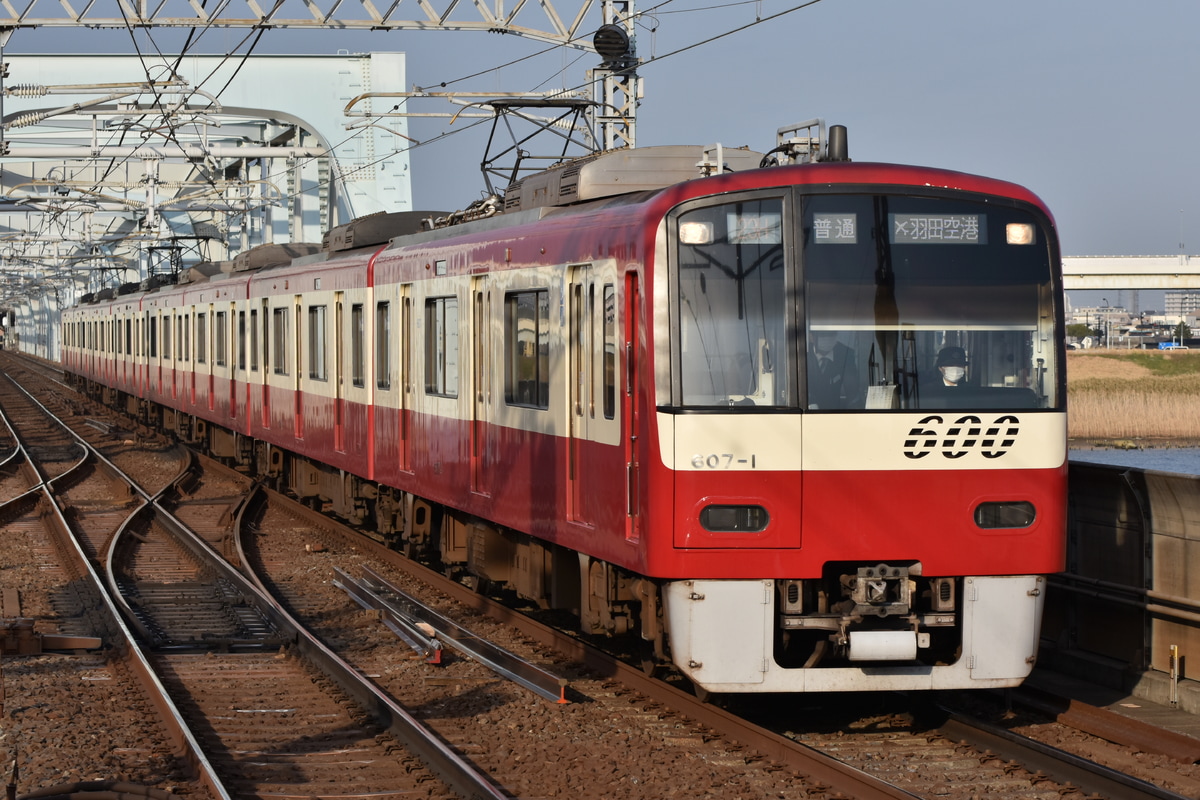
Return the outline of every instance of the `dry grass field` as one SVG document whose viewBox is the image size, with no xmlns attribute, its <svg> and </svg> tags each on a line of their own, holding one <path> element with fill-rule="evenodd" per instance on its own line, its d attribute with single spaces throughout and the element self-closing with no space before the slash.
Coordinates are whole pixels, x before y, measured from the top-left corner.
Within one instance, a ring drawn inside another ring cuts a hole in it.
<svg viewBox="0 0 1200 800">
<path fill-rule="evenodd" d="M 1200 439 L 1200 351 L 1170 352 L 1131 350 L 1069 351 L 1067 361 L 1069 437 L 1075 441 L 1150 440 L 1183 440 L 1190 444 Z"/>
</svg>

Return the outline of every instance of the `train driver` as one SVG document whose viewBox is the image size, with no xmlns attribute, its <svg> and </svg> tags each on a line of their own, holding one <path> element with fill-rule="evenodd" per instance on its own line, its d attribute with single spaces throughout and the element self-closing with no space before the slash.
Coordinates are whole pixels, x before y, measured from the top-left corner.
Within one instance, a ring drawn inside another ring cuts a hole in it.
<svg viewBox="0 0 1200 800">
<path fill-rule="evenodd" d="M 854 350 L 838 341 L 836 332 L 821 331 L 812 336 L 808 354 L 808 396 L 810 409 L 833 409 L 861 407 L 861 384 Z"/>
<path fill-rule="evenodd" d="M 941 387 L 945 388 L 954 387 L 963 387 L 967 386 L 966 372 L 968 363 L 964 349 L 956 346 L 946 346 L 939 351 L 936 361 L 936 366 L 940 375 Z"/>
</svg>

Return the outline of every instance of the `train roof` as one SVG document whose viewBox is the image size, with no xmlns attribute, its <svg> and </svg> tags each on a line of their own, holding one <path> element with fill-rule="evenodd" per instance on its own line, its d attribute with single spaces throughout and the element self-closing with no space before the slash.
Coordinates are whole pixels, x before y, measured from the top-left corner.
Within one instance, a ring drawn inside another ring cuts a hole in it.
<svg viewBox="0 0 1200 800">
<path fill-rule="evenodd" d="M 385 245 L 397 248 L 517 226 L 582 207 L 592 209 L 636 203 L 676 186 L 673 197 L 690 194 L 686 186 L 701 178 L 718 178 L 718 184 L 708 184 L 708 191 L 729 191 L 719 183 L 740 183 L 738 174 L 768 167 L 805 170 L 805 183 L 893 183 L 934 186 L 965 191 L 999 192 L 1042 205 L 1039 199 L 1023 187 L 985 177 L 927 167 L 859 162 L 851 164 L 844 153 L 830 158 L 782 158 L 775 154 L 789 150 L 792 140 L 781 139 L 782 145 L 765 154 L 742 147 L 687 145 L 654 146 L 607 151 L 564 162 L 510 184 L 502 197 L 487 197 L 464 209 L 450 213 L 427 211 L 382 212 L 358 218 L 329 230 L 321 243 L 262 244 L 224 262 L 207 262 L 191 267 L 178 277 L 179 284 L 199 283 L 231 277 L 235 273 L 317 263 L 357 252 L 370 253 Z M 112 299 L 117 292 L 110 289 L 80 298 L 83 305 Z M 159 287 L 144 283 L 121 288 L 126 292 L 135 287 L 147 291 Z"/>
<path fill-rule="evenodd" d="M 513 183 L 505 191 L 503 210 L 507 212 L 549 206 L 558 206 L 659 189 L 712 174 L 759 168 L 762 164 L 763 154 L 744 148 L 735 148 L 671 145 L 609 151 L 561 164 Z"/>
</svg>

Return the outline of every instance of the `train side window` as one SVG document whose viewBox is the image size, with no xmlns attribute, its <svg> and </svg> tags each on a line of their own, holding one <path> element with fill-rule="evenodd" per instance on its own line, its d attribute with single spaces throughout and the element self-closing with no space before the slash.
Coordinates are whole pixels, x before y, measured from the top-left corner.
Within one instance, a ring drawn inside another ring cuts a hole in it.
<svg viewBox="0 0 1200 800">
<path fill-rule="evenodd" d="M 207 362 L 207 315 L 199 312 L 196 316 L 195 359 L 196 363 L 203 364 Z"/>
<path fill-rule="evenodd" d="M 364 312 L 363 303 L 352 304 L 351 319 L 351 361 L 352 383 L 356 388 L 365 386 L 364 368 L 365 366 L 363 349 L 364 343 Z"/>
<path fill-rule="evenodd" d="M 215 365 L 223 367 L 227 365 L 227 316 L 225 312 L 216 312 L 214 322 L 214 351 L 213 356 Z"/>
<path fill-rule="evenodd" d="M 391 381 L 389 349 L 390 345 L 390 302 L 377 302 L 376 313 L 375 338 L 375 370 L 377 378 L 377 387 L 386 390 L 390 388 Z"/>
<path fill-rule="evenodd" d="M 288 375 L 286 358 L 288 338 L 288 309 L 285 307 L 272 309 L 273 349 L 274 354 L 273 371 L 276 375 Z"/>
<path fill-rule="evenodd" d="M 605 284 L 603 288 L 603 313 L 604 317 L 603 352 L 603 411 L 605 419 L 613 419 L 615 415 L 617 360 L 616 299 L 614 284 Z"/>
<path fill-rule="evenodd" d="M 250 313 L 249 328 L 250 341 L 249 346 L 250 359 L 249 364 L 250 371 L 254 372 L 258 372 L 258 349 L 259 345 L 258 332 L 258 314 L 257 309 L 251 309 Z"/>
<path fill-rule="evenodd" d="M 547 290 L 508 293 L 505 298 L 505 399 L 508 404 L 543 409 L 549 408 L 549 294 Z"/>
<path fill-rule="evenodd" d="M 148 337 L 149 341 L 149 357 L 153 358 L 157 357 L 157 317 L 151 317 L 148 323 L 149 329 L 149 333 Z"/>
<path fill-rule="evenodd" d="M 459 318 L 458 300 L 455 296 L 428 299 L 425 305 L 426 321 L 426 393 L 448 397 L 458 397 Z"/>
<path fill-rule="evenodd" d="M 173 315 L 167 315 L 162 318 L 162 323 L 161 327 L 162 333 L 162 340 L 161 345 L 163 357 L 169 361 L 173 361 L 172 340 L 172 335 Z"/>
<path fill-rule="evenodd" d="M 309 355 L 308 374 L 310 379 L 327 381 L 326 336 L 326 305 L 308 307 L 308 347 Z"/>
</svg>

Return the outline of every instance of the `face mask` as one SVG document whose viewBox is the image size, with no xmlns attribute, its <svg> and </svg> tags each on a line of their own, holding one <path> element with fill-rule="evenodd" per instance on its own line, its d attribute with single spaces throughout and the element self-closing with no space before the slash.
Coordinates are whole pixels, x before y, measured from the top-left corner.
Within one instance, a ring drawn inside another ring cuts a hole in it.
<svg viewBox="0 0 1200 800">
<path fill-rule="evenodd" d="M 953 366 L 943 367 L 943 374 L 946 380 L 955 383 L 961 380 L 965 375 L 965 368 Z"/>
</svg>

